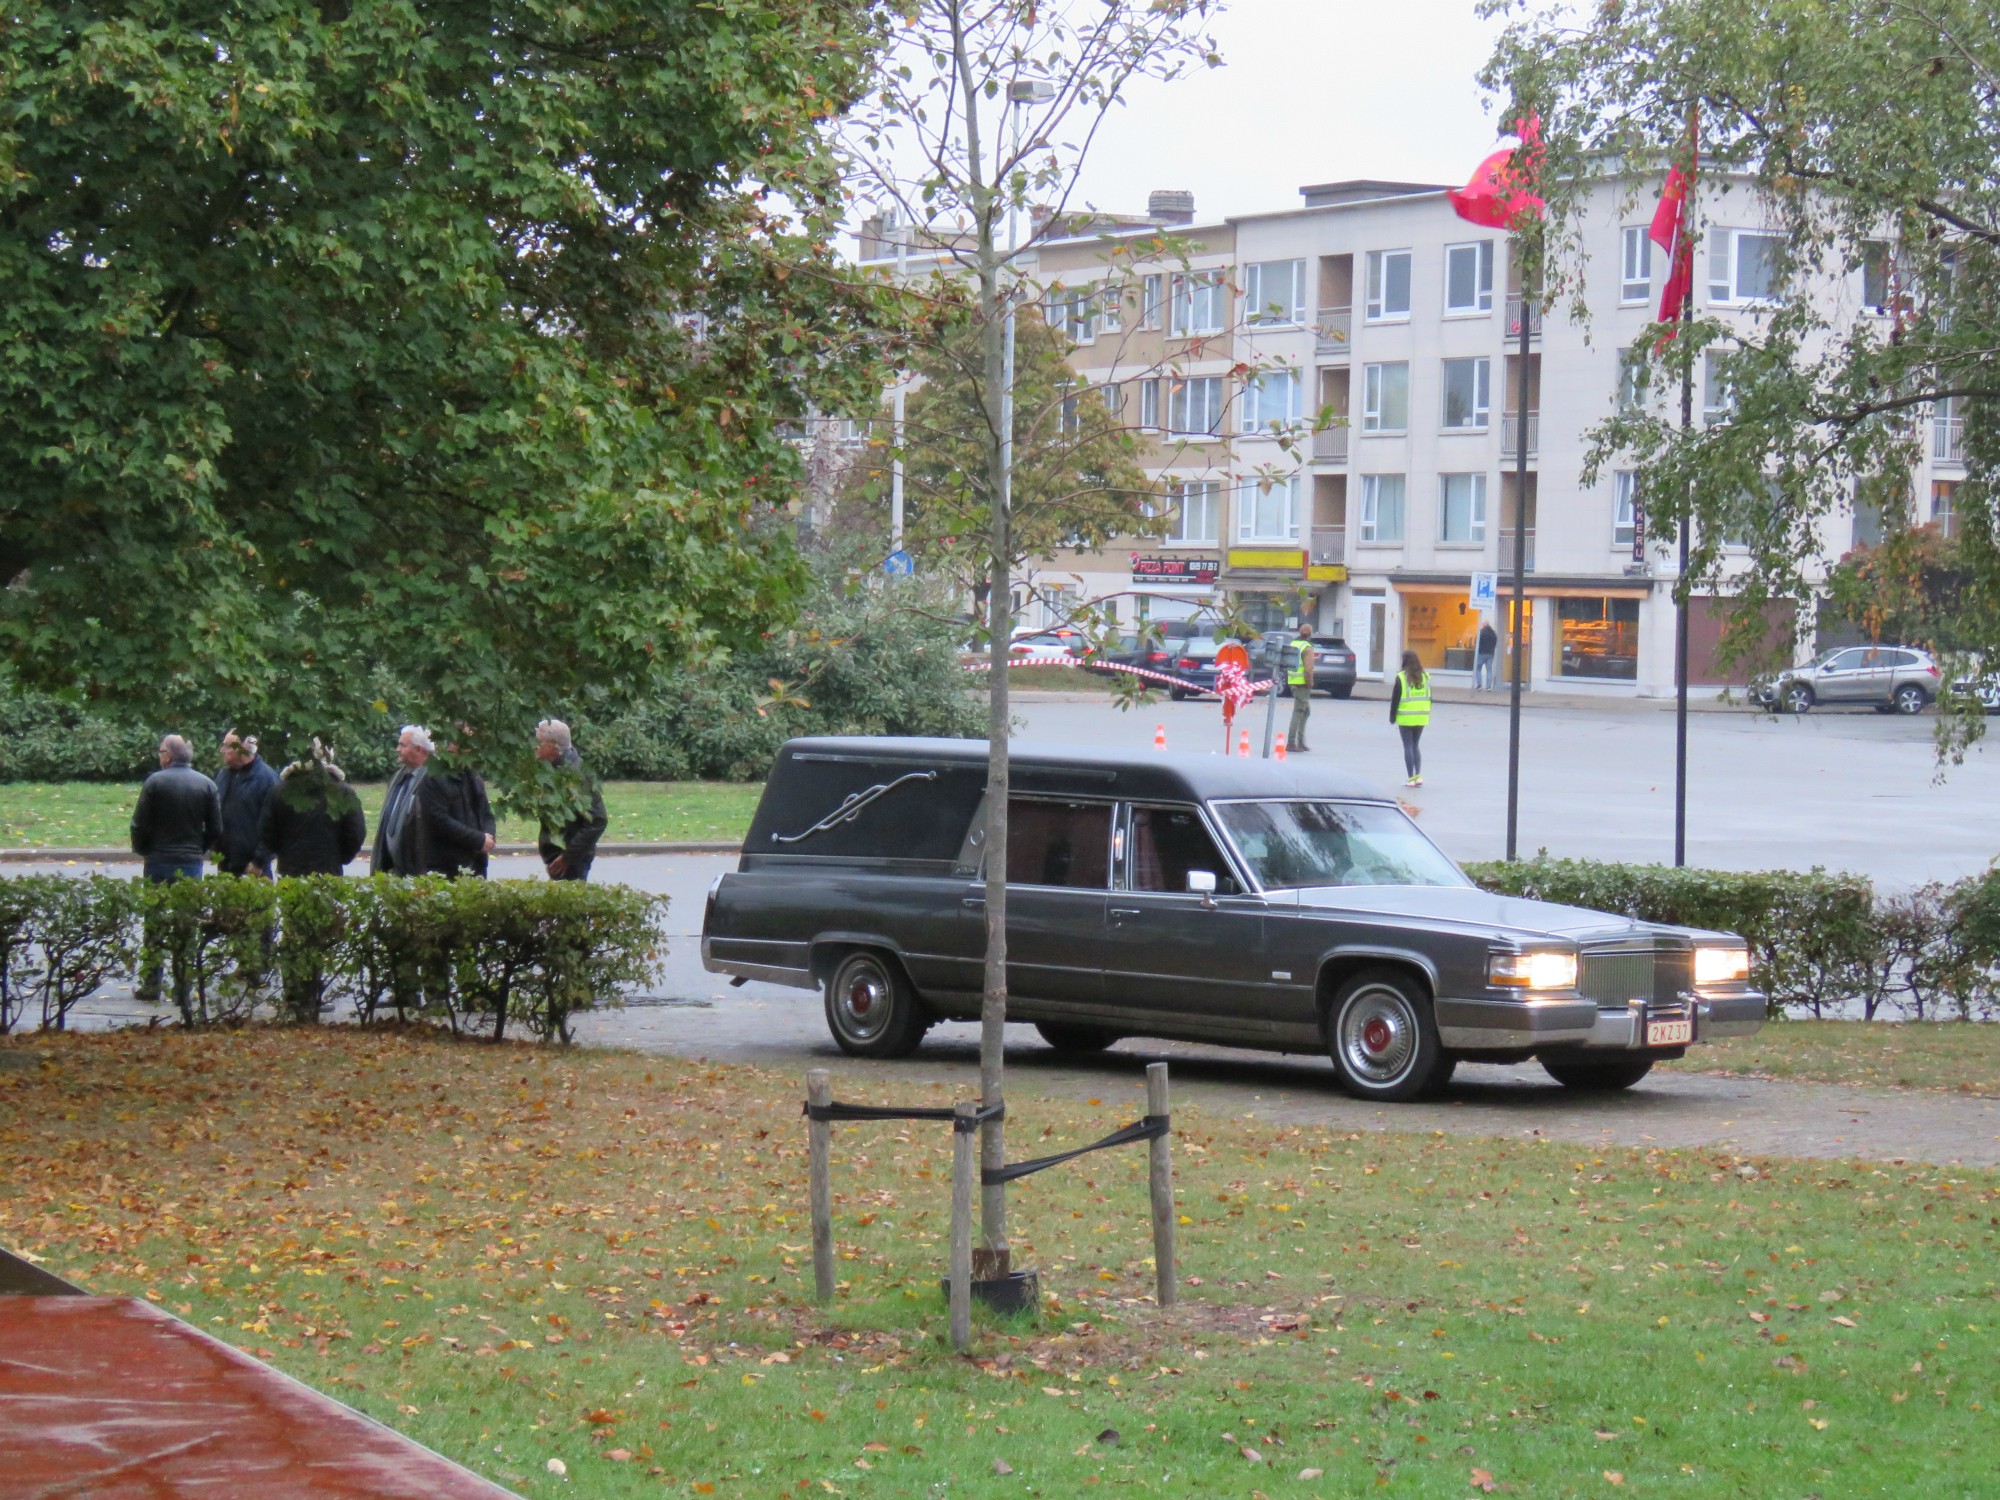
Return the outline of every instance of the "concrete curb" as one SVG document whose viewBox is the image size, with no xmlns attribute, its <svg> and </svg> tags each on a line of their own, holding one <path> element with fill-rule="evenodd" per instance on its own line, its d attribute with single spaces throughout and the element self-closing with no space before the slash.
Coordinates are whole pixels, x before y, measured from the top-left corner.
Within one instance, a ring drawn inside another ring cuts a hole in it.
<svg viewBox="0 0 2000 1500">
<path fill-rule="evenodd" d="M 11 848 L 0 846 L 0 863 L 139 863 L 142 857 L 126 849 L 78 847 L 33 847 Z M 600 856 L 643 856 L 740 853 L 741 842 L 717 841 L 691 841 L 687 842 L 601 842 L 597 849 Z M 504 843 L 496 847 L 496 855 L 528 855 L 537 853 L 537 846 L 525 843 Z"/>
</svg>

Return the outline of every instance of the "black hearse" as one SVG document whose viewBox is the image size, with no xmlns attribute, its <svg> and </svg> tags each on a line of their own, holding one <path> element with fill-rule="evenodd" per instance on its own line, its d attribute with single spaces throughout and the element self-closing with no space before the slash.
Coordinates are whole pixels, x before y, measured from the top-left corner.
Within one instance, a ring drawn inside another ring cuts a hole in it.
<svg viewBox="0 0 2000 1500">
<path fill-rule="evenodd" d="M 1284 1051 L 1327 1051 L 1348 1090 L 1377 1100 L 1415 1098 L 1440 1086 L 1457 1061 L 1538 1062 L 1566 1086 L 1625 1088 L 1693 1043 L 1757 1031 L 1766 1002 L 1750 985 L 1743 939 L 1487 893 L 1473 885 L 1387 794 L 1319 763 L 1017 745 L 1013 750 L 1008 867 L 1010 1019 L 1032 1022 L 1052 1046 L 1082 1053 L 1130 1036 L 1178 1038 Z M 739 867 L 710 888 L 702 950 L 709 970 L 823 991 L 832 1036 L 850 1054 L 891 1058 L 912 1052 L 935 1020 L 978 1016 L 984 948 L 985 741 L 814 737 L 784 745 L 749 831 Z"/>
</svg>

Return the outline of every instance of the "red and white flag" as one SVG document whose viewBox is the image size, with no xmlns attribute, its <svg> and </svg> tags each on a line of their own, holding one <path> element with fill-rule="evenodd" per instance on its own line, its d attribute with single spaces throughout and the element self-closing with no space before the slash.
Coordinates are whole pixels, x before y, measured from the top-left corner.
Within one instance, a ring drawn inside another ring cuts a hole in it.
<svg viewBox="0 0 2000 1500">
<path fill-rule="evenodd" d="M 1507 132 L 1517 135 L 1521 145 L 1493 152 L 1478 165 L 1465 188 L 1448 190 L 1446 196 L 1461 219 L 1488 227 L 1511 230 L 1543 213 L 1545 202 L 1535 191 L 1542 157 L 1539 117 L 1532 114 Z"/>
<path fill-rule="evenodd" d="M 1656 321 L 1674 326 L 1662 334 L 1661 344 L 1672 340 L 1686 311 L 1693 270 L 1693 231 L 1690 204 L 1695 179 L 1696 161 L 1691 120 L 1689 164 L 1684 168 L 1677 164 L 1669 172 L 1649 230 L 1649 239 L 1668 254 L 1668 269 Z"/>
</svg>

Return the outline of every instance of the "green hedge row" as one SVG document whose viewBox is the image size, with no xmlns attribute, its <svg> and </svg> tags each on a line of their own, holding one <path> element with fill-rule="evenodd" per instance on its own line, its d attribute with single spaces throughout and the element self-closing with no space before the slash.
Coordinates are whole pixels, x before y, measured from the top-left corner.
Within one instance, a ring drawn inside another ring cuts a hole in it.
<svg viewBox="0 0 2000 1500">
<path fill-rule="evenodd" d="M 1880 896 L 1866 877 L 1824 872 L 1735 872 L 1538 857 L 1529 861 L 1468 865 L 1468 873 L 1488 890 L 1621 914 L 1645 921 L 1716 929 L 1741 934 L 1752 948 L 1753 980 L 1770 997 L 1773 1014 L 1856 1015 L 1872 1020 L 1885 1013 L 1917 1019 L 1984 1018 L 2000 1013 L 2000 869 L 1948 885 L 1935 883 L 1902 895 Z"/>
<path fill-rule="evenodd" d="M 624 991 L 655 979 L 665 948 L 665 899 L 622 886 L 559 882 L 319 877 L 273 880 L 222 877 L 158 884 L 104 877 L 33 876 L 0 881 L 0 1034 L 25 1024 L 61 1030 L 73 1006 L 108 981 L 128 976 L 172 1001 L 189 1027 L 240 1022 L 261 1011 L 306 1024 L 341 1009 L 365 1022 L 381 1016 L 434 1020 L 501 1039 L 511 1027 L 567 1043 L 574 1014 L 621 1000 Z"/>
</svg>

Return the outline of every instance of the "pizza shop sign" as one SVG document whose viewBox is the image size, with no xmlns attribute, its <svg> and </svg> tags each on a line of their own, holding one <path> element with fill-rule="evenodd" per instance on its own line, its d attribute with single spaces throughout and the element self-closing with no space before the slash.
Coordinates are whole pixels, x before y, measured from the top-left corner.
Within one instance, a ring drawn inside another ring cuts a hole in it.
<svg viewBox="0 0 2000 1500">
<path fill-rule="evenodd" d="M 1183 558 L 1160 556 L 1143 556 L 1135 554 L 1131 557 L 1131 574 L 1134 582 L 1209 585 L 1216 583 L 1220 570 L 1220 559 L 1211 557 L 1201 558 Z"/>
</svg>

